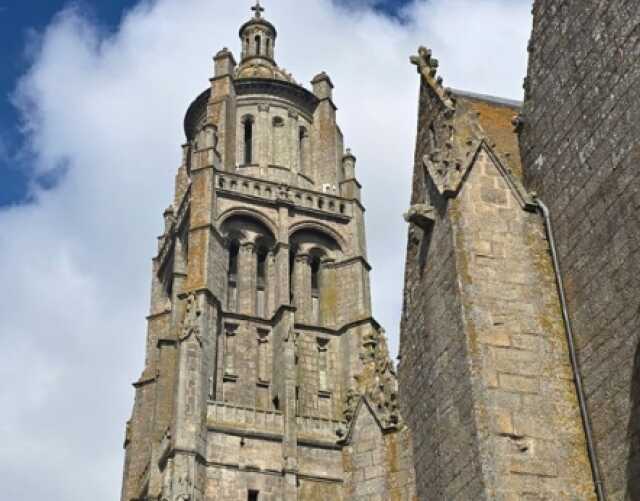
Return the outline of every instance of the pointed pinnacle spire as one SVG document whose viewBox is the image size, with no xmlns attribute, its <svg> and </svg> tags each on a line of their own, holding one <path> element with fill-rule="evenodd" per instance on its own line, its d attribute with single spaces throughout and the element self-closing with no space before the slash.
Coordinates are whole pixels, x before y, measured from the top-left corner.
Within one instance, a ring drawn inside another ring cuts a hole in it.
<svg viewBox="0 0 640 501">
<path fill-rule="evenodd" d="M 256 19 L 262 17 L 262 12 L 264 12 L 266 10 L 261 6 L 260 1 L 261 0 L 256 0 L 256 5 L 251 8 L 252 11 L 254 11 Z"/>
</svg>

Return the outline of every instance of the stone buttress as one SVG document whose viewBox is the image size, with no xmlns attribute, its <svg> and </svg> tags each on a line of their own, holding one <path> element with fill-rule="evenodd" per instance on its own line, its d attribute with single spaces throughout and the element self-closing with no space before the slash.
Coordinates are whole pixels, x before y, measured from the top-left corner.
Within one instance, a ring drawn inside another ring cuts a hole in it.
<svg viewBox="0 0 640 501">
<path fill-rule="evenodd" d="M 136 386 L 135 403 L 125 442 L 126 453 L 122 500 L 212 501 L 341 500 L 416 500 L 411 438 L 398 410 L 396 374 L 388 353 L 384 331 L 372 317 L 361 188 L 355 176 L 356 157 L 344 147 L 332 95 L 333 83 L 324 72 L 313 78 L 311 92 L 295 82 L 290 74 L 275 64 L 276 28 L 264 18 L 259 3 L 252 19 L 241 27 L 242 55 L 239 65 L 227 48 L 215 55 L 212 85 L 195 100 L 186 114 L 183 161 L 177 173 L 175 199 L 165 214 L 165 228 L 153 266 L 153 282 L 145 369 Z"/>
<path fill-rule="evenodd" d="M 419 500 L 592 500 L 595 496 L 556 284 L 544 224 L 530 195 L 522 188 L 518 141 L 511 122 L 520 104 L 446 89 L 436 75 L 437 61 L 423 48 L 412 60 L 418 67 L 421 82 L 417 146 L 411 207 L 406 215 L 409 231 L 399 366 L 402 409 L 412 433 Z"/>
</svg>

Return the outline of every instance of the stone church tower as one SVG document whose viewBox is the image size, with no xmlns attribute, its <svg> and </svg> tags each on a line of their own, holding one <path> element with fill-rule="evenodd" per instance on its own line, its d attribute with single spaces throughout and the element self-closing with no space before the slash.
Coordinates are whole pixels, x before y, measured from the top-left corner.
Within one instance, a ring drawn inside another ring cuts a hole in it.
<svg viewBox="0 0 640 501">
<path fill-rule="evenodd" d="M 185 119 L 186 145 L 176 178 L 175 199 L 164 215 L 165 227 L 153 264 L 152 297 L 148 326 L 146 367 L 135 385 L 136 394 L 133 415 L 127 426 L 122 500 L 212 501 L 341 500 L 414 500 L 415 494 L 411 439 L 397 409 L 397 384 L 383 330 L 372 317 L 361 187 L 355 176 L 356 157 L 344 148 L 332 95 L 333 84 L 325 72 L 315 76 L 309 92 L 275 63 L 277 31 L 256 4 L 253 17 L 240 28 L 242 52 L 239 66 L 227 48 L 215 55 L 212 83 L 190 106 Z"/>
</svg>

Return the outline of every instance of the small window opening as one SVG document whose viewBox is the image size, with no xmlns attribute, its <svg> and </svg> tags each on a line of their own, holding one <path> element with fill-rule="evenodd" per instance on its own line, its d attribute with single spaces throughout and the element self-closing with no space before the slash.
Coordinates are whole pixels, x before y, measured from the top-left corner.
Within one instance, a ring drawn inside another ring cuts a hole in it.
<svg viewBox="0 0 640 501">
<path fill-rule="evenodd" d="M 298 151 L 299 159 L 298 157 L 299 168 L 300 172 L 305 172 L 306 140 L 306 130 L 304 127 L 300 127 L 299 132 L 299 138 Z"/>
<path fill-rule="evenodd" d="M 272 40 L 268 39 L 266 41 L 266 55 L 269 57 L 271 57 L 271 41 Z"/>
<path fill-rule="evenodd" d="M 256 36 L 255 38 L 256 48 L 256 53 L 259 57 L 261 54 L 261 38 L 260 36 Z"/>
<path fill-rule="evenodd" d="M 249 490 L 248 495 L 248 501 L 259 501 L 259 491 L 251 490 Z"/>
<path fill-rule="evenodd" d="M 252 156 L 253 136 L 253 121 L 251 118 L 247 118 L 244 123 L 244 161 L 245 165 L 251 164 L 253 160 Z"/>
<path fill-rule="evenodd" d="M 257 259 L 257 287 L 260 289 L 264 289 L 266 285 L 266 273 L 267 253 L 266 249 L 262 249 L 258 252 Z"/>
</svg>

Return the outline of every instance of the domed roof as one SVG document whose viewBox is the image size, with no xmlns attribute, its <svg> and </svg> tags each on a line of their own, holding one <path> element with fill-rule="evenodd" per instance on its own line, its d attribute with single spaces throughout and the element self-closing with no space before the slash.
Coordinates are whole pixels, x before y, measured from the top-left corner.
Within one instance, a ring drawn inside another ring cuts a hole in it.
<svg viewBox="0 0 640 501">
<path fill-rule="evenodd" d="M 277 31 L 273 24 L 266 20 L 262 15 L 265 9 L 260 4 L 259 0 L 253 8 L 254 16 L 240 28 L 239 35 L 243 45 L 242 57 L 234 78 L 241 79 L 252 78 L 273 79 L 296 84 L 291 74 L 284 69 L 279 67 L 275 61 L 275 45 L 277 37 Z"/>
<path fill-rule="evenodd" d="M 284 81 L 295 84 L 297 83 L 291 74 L 276 65 L 268 64 L 258 60 L 254 60 L 252 61 L 248 61 L 240 65 L 236 70 L 235 78 L 240 79 L 255 78 L 272 79 Z"/>
</svg>

